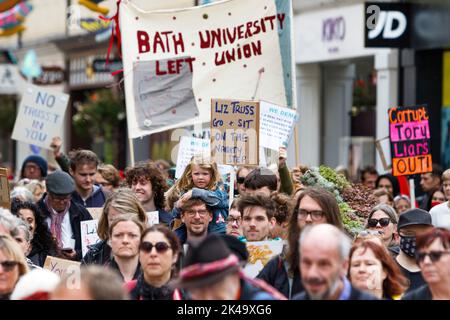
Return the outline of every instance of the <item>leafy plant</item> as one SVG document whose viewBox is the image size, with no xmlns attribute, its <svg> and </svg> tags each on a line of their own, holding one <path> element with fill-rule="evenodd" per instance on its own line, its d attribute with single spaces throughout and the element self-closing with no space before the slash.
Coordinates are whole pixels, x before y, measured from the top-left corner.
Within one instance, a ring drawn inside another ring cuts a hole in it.
<svg viewBox="0 0 450 320">
<path fill-rule="evenodd" d="M 104 139 L 104 154 L 106 163 L 113 163 L 115 152 L 113 141 L 117 141 L 119 124 L 125 119 L 125 107 L 118 97 L 115 96 L 111 90 L 100 90 L 86 95 L 86 103 L 81 103 L 76 106 L 78 112 L 73 117 L 73 123 L 76 133 L 82 137 L 99 137 Z"/>
</svg>

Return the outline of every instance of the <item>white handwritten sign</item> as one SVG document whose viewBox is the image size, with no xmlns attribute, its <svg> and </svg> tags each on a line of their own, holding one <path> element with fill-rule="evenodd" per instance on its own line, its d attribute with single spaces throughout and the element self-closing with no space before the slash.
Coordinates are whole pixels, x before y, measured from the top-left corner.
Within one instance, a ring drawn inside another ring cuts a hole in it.
<svg viewBox="0 0 450 320">
<path fill-rule="evenodd" d="M 64 116 L 69 99 L 69 95 L 51 90 L 45 89 L 35 86 L 29 85 L 23 94 L 21 102 L 12 135 L 12 139 L 35 145 L 43 148 L 50 149 L 51 141 L 54 136 L 63 136 L 63 132 Z"/>
<path fill-rule="evenodd" d="M 96 219 L 94 220 L 81 221 L 81 229 L 82 249 L 82 253 L 83 257 L 88 251 L 89 250 L 88 246 L 96 243 L 100 241 L 100 239 L 97 233 L 98 224 L 98 220 Z"/>
<path fill-rule="evenodd" d="M 247 242 L 247 249 L 249 253 L 248 263 L 246 265 L 244 269 L 245 274 L 250 277 L 255 278 L 268 262 L 272 258 L 277 255 L 282 253 L 284 242 L 283 240 L 268 240 L 270 241 L 265 241 Z"/>
<path fill-rule="evenodd" d="M 260 121 L 259 125 L 260 141 L 260 146 L 263 147 L 278 151 L 280 147 L 287 147 L 295 124 L 298 119 L 298 116 L 296 110 L 294 110 L 263 101 L 260 101 Z"/>
<path fill-rule="evenodd" d="M 51 256 L 47 256 L 43 268 L 51 271 L 55 273 L 61 277 L 68 273 L 70 275 L 80 271 L 80 262 L 69 260 L 58 258 Z"/>
<path fill-rule="evenodd" d="M 147 223 L 149 227 L 156 224 L 159 224 L 159 215 L 158 211 L 152 211 L 150 212 L 146 212 L 147 218 Z"/>
<path fill-rule="evenodd" d="M 210 142 L 205 139 L 200 139 L 191 137 L 181 136 L 178 152 L 177 162 L 176 169 L 175 178 L 180 178 L 190 161 L 193 156 L 201 156 L 204 158 L 209 158 L 210 152 Z"/>
</svg>

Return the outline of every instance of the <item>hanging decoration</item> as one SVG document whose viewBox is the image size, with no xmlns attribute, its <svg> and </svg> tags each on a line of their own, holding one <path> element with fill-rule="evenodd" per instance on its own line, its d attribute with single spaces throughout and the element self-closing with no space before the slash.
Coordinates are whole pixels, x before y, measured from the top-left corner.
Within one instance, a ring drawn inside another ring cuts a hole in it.
<svg viewBox="0 0 450 320">
<path fill-rule="evenodd" d="M 84 6 L 90 10 L 105 15 L 109 13 L 109 9 L 105 7 L 99 6 L 99 3 L 103 2 L 105 0 L 79 0 L 78 3 L 83 6 Z"/>
<path fill-rule="evenodd" d="M 4 12 L 0 13 L 0 28 L 5 30 L 22 24 L 26 16 L 30 13 L 32 9 L 32 5 L 26 2 L 19 3 L 12 8 Z"/>
<path fill-rule="evenodd" d="M 17 4 L 23 0 L 0 0 L 0 12 L 4 12 L 12 8 Z"/>
</svg>

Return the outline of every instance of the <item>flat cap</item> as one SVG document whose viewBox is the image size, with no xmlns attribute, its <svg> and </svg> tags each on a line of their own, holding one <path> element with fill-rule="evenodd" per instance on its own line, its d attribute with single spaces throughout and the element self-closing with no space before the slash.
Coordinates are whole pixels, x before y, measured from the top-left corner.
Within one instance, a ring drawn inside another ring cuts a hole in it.
<svg viewBox="0 0 450 320">
<path fill-rule="evenodd" d="M 397 230 L 399 230 L 404 227 L 412 225 L 424 225 L 433 226 L 431 216 L 427 211 L 418 208 L 414 208 L 407 211 L 403 213 L 399 216 L 399 221 L 397 226 Z"/>
<path fill-rule="evenodd" d="M 72 193 L 75 189 L 75 184 L 73 178 L 67 173 L 61 170 L 57 170 L 46 177 L 46 185 L 48 192 L 57 195 L 67 195 Z"/>
</svg>

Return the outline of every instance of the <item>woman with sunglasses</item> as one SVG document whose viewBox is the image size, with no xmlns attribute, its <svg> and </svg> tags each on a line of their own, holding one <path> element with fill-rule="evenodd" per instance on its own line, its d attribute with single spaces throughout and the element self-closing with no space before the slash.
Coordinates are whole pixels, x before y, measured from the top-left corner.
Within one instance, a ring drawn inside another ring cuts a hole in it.
<svg viewBox="0 0 450 320">
<path fill-rule="evenodd" d="M 394 208 L 386 204 L 380 204 L 374 207 L 373 207 L 368 217 L 366 224 L 366 229 L 378 231 L 382 234 L 382 239 L 385 246 L 394 254 L 398 254 L 399 250 L 396 230 L 398 222 L 397 215 Z"/>
<path fill-rule="evenodd" d="M 416 243 L 416 259 L 426 284 L 421 287 L 406 294 L 403 298 L 405 300 L 450 300 L 450 231 L 443 228 L 434 228 L 423 234 L 417 236 Z"/>
<path fill-rule="evenodd" d="M 0 234 L 0 300 L 9 300 L 12 293 L 20 277 L 29 271 L 24 255 L 19 245 L 8 235 L 4 234 Z"/>
<path fill-rule="evenodd" d="M 398 300 L 408 286 L 408 280 L 402 275 L 401 271 L 380 240 L 375 242 L 374 239 L 360 239 L 355 240 L 350 252 L 349 257 L 349 262 L 348 277 L 352 285 L 359 289 L 370 293 L 379 299 Z"/>
<path fill-rule="evenodd" d="M 123 280 L 123 281 L 127 282 L 138 278 L 141 272 L 141 269 L 139 263 L 139 248 L 141 236 L 143 234 L 145 227 L 135 214 L 129 214 L 127 215 L 121 215 L 114 219 L 111 224 L 109 230 L 109 238 L 108 242 L 111 247 L 112 255 L 111 261 L 109 263 L 109 267 L 116 271 Z"/>
<path fill-rule="evenodd" d="M 128 283 L 127 286 L 130 291 L 130 298 L 136 300 L 177 300 L 182 299 L 186 296 L 181 290 L 170 288 L 169 284 L 170 280 L 176 276 L 175 266 L 179 256 L 181 246 L 177 236 L 164 225 L 155 225 L 145 230 L 141 238 L 139 259 L 142 270 L 142 274 L 135 280 Z"/>
</svg>

